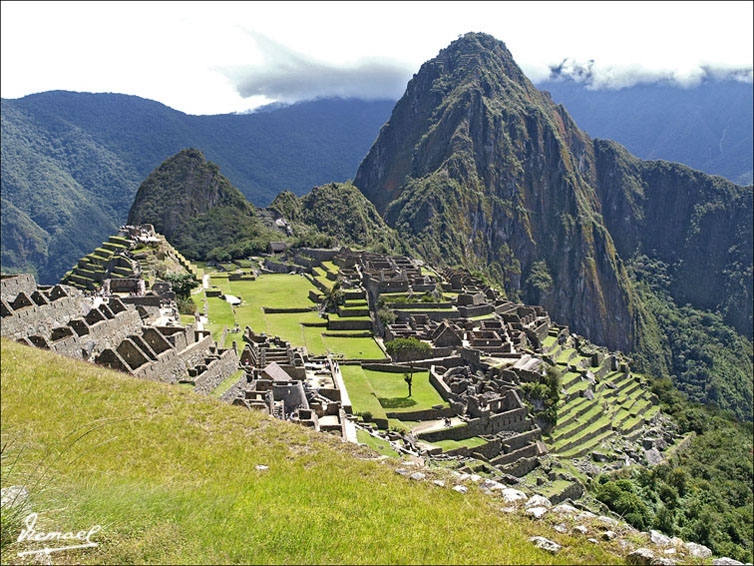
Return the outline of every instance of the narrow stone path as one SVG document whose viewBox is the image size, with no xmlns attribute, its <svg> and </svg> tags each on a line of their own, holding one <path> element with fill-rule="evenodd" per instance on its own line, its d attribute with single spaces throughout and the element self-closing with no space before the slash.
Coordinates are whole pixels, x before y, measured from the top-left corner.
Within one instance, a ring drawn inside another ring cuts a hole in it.
<svg viewBox="0 0 754 566">
<path fill-rule="evenodd" d="M 423 422 L 423 423 L 412 428 L 412 433 L 417 434 L 423 432 L 427 432 L 441 429 L 445 428 L 445 424 L 444 419 L 434 419 L 436 420 L 427 421 Z M 464 422 L 463 420 L 457 417 L 451 417 L 451 426 L 455 426 Z"/>
</svg>

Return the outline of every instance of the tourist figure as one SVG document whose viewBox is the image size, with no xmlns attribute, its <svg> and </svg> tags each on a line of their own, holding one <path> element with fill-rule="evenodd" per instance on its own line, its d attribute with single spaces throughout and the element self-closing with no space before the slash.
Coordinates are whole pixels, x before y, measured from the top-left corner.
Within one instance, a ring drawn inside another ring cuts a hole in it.
<svg viewBox="0 0 754 566">
<path fill-rule="evenodd" d="M 412 385 L 413 377 L 409 375 L 405 375 L 403 380 L 407 383 L 408 387 L 408 397 L 412 397 Z"/>
</svg>

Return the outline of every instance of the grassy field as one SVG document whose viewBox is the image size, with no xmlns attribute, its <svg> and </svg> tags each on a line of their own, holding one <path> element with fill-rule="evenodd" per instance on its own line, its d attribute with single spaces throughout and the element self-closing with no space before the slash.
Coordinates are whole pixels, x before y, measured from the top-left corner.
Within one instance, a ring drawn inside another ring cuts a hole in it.
<svg viewBox="0 0 754 566">
<path fill-rule="evenodd" d="M 330 352 L 335 354 L 342 353 L 346 359 L 385 359 L 385 354 L 379 347 L 373 338 L 369 338 L 365 337 L 361 338 L 323 336 L 322 339 L 326 349 Z"/>
<path fill-rule="evenodd" d="M 357 365 L 341 365 L 340 368 L 353 409 L 355 414 L 370 412 L 374 418 L 387 419 L 387 416 L 361 366 Z"/>
<path fill-rule="evenodd" d="M 221 289 L 222 293 L 231 293 L 230 282 L 228 278 L 228 273 L 222 273 L 214 272 L 210 274 L 210 279 L 209 283 L 211 286 L 215 286 Z"/>
<path fill-rule="evenodd" d="M 232 328 L 235 322 L 235 318 L 230 303 L 219 297 L 207 297 L 206 300 L 208 306 L 209 318 L 209 322 L 205 327 L 211 331 L 213 340 L 220 342 L 224 327 Z"/>
<path fill-rule="evenodd" d="M 408 398 L 408 387 L 404 380 L 404 373 L 381 372 L 362 369 L 376 396 L 383 399 L 412 399 L 416 404 L 403 408 L 389 408 L 391 412 L 413 411 L 427 409 L 431 409 L 433 405 L 439 405 L 448 406 L 434 387 L 429 381 L 429 371 L 413 372 L 412 397 Z"/>
<path fill-rule="evenodd" d="M 402 412 L 429 409 L 434 405 L 448 406 L 428 380 L 428 372 L 414 372 L 412 388 L 412 397 L 408 399 L 408 389 L 402 373 L 381 372 L 363 369 L 360 365 L 341 365 L 341 370 L 351 402 L 355 413 L 370 412 L 374 418 L 386 419 L 386 411 L 393 412 Z M 415 404 L 409 405 L 410 401 Z"/>
<path fill-rule="evenodd" d="M 241 298 L 252 306 L 260 308 L 264 306 L 275 308 L 308 308 L 314 306 L 308 295 L 309 290 L 318 290 L 306 279 L 301 275 L 281 274 L 266 274 L 253 281 L 229 281 L 230 293 Z"/>
<path fill-rule="evenodd" d="M 168 563 L 527 563 L 531 564 L 614 563 L 619 559 L 598 546 L 552 531 L 547 525 L 500 513 L 500 502 L 472 487 L 466 496 L 425 482 L 412 482 L 394 473 L 399 462 L 358 459 L 375 456 L 373 450 L 249 411 L 169 385 L 142 380 L 3 340 L 1 356 L 1 407 L 3 455 L 2 487 L 21 483 L 32 486 L 31 506 L 39 515 L 38 530 L 78 530 L 101 524 L 102 530 L 93 537 L 99 547 L 56 554 L 54 562 L 99 564 Z M 546 536 L 566 545 L 557 557 L 535 548 L 526 538 L 536 535 Z M 16 552 L 39 547 L 30 543 L 13 543 L 3 551 L 3 561 L 14 561 Z M 40 490 L 34 480 L 44 470 L 50 479 Z M 18 458 L 11 470 L 6 463 Z M 261 472 L 255 465 L 269 466 Z"/>
<path fill-rule="evenodd" d="M 308 297 L 309 290 L 315 289 L 308 280 L 298 275 L 276 274 L 266 274 L 253 281 L 229 281 L 226 274 L 211 273 L 210 277 L 212 285 L 218 286 L 224 293 L 242 298 L 242 304 L 235 308 L 235 316 L 230 305 L 222 299 L 215 297 L 205 298 L 203 290 L 191 297 L 203 313 L 205 300 L 209 308 L 209 323 L 207 327 L 216 341 L 222 337 L 223 327 L 233 328 L 236 321 L 242 331 L 247 325 L 256 332 L 280 337 L 295 346 L 305 346 L 309 352 L 315 355 L 322 355 L 328 352 L 353 359 L 384 359 L 385 355 L 372 337 L 323 337 L 322 333 L 327 329 L 320 327 L 304 327 L 301 323 L 326 323 L 316 311 L 297 313 L 265 313 L 262 307 L 281 308 L 311 308 L 316 305 Z M 224 346 L 229 348 L 234 340 L 240 345 L 241 334 L 230 333 L 226 338 Z M 355 317 L 354 320 L 369 320 L 369 317 Z M 334 313 L 333 318 L 341 318 Z"/>
</svg>

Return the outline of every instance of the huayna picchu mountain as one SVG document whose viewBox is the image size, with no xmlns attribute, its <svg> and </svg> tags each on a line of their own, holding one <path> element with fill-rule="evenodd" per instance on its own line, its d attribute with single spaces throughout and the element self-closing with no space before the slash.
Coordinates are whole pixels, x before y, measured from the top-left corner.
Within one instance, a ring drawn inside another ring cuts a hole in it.
<svg viewBox="0 0 754 566">
<path fill-rule="evenodd" d="M 752 189 L 675 164 L 637 160 L 616 143 L 591 139 L 549 95 L 536 89 L 519 68 L 503 43 L 487 34 L 468 33 L 420 67 L 358 171 L 353 183 L 374 203 L 390 225 L 428 260 L 459 264 L 486 271 L 503 285 L 509 297 L 541 305 L 558 321 L 611 348 L 644 351 L 666 329 L 637 295 L 628 267 L 637 255 L 666 263 L 669 295 L 679 304 L 718 312 L 750 341 L 752 330 Z M 743 415 L 751 405 L 751 373 L 743 390 Z M 737 353 L 751 368 L 751 353 Z"/>
<path fill-rule="evenodd" d="M 488 267 L 492 275 L 504 282 L 507 294 L 543 305 L 557 318 L 609 347 L 629 349 L 632 343 L 633 304 L 627 275 L 599 213 L 599 199 L 588 178 L 594 171 L 594 159 L 589 137 L 579 131 L 566 112 L 533 86 L 516 64 L 503 43 L 485 34 L 467 34 L 421 67 L 358 171 L 354 182 L 385 215 L 388 222 L 416 242 L 422 256 L 460 263 L 478 269 Z"/>
<path fill-rule="evenodd" d="M 128 215 L 128 225 L 150 224 L 172 244 L 190 259 L 208 259 L 229 248 L 237 248 L 240 256 L 264 251 L 270 239 L 270 231 L 261 221 L 254 206 L 221 174 L 217 165 L 207 161 L 200 150 L 185 149 L 168 159 L 152 172 L 140 186 Z"/>
</svg>

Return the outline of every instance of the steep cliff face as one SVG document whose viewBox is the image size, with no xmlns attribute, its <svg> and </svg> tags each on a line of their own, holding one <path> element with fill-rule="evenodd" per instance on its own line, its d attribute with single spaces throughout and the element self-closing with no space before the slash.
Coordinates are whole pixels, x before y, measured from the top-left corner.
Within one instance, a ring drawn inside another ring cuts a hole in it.
<svg viewBox="0 0 754 566">
<path fill-rule="evenodd" d="M 601 201 L 603 218 L 622 257 L 629 258 L 637 254 L 645 254 L 671 266 L 670 291 L 676 302 L 722 313 L 726 321 L 747 337 L 752 335 L 752 272 L 753 210 L 752 187 L 740 187 L 720 177 L 706 175 L 683 165 L 661 161 L 641 161 L 614 142 L 596 140 L 597 186 Z"/>
<path fill-rule="evenodd" d="M 600 215 L 600 200 L 591 181 L 597 176 L 593 143 L 556 104 L 527 80 L 502 42 L 483 34 L 466 34 L 420 68 L 360 168 L 354 182 L 384 214 L 387 222 L 416 246 L 428 259 L 486 269 L 504 284 L 508 295 L 544 305 L 556 320 L 568 324 L 591 339 L 614 348 L 630 349 L 633 339 L 634 306 L 626 272 Z"/>
<path fill-rule="evenodd" d="M 206 160 L 201 151 L 194 149 L 185 149 L 168 159 L 149 175 L 139 188 L 128 216 L 128 224 L 153 224 L 156 230 L 185 255 L 193 259 L 222 259 L 212 256 L 231 245 L 238 249 L 239 253 L 230 255 L 242 255 L 263 250 L 268 240 L 264 238 L 265 230 L 257 218 L 256 210 L 234 186 L 220 173 L 217 165 Z M 244 246 L 249 247 L 248 253 L 240 248 Z"/>
</svg>

